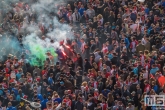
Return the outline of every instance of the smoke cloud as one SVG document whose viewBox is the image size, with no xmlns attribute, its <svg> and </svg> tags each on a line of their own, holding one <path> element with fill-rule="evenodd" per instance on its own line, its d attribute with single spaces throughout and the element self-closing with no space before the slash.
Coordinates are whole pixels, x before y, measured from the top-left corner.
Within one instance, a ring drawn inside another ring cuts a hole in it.
<svg viewBox="0 0 165 110">
<path fill-rule="evenodd" d="M 44 61 L 47 57 L 46 53 L 49 52 L 54 57 L 56 62 L 57 58 L 57 54 L 55 52 L 56 48 L 60 47 L 59 46 L 59 41 L 64 40 L 67 38 L 72 38 L 73 34 L 72 36 L 71 28 L 69 25 L 65 24 L 61 24 L 56 17 L 55 14 L 57 12 L 56 5 L 62 1 L 52 0 L 37 0 L 37 2 L 31 2 L 31 0 L 3 0 L 5 1 L 1 1 L 0 9 L 1 8 L 2 10 L 2 6 L 7 12 L 13 8 L 10 4 L 16 4 L 21 1 L 28 4 L 29 5 L 29 9 L 25 11 L 20 12 L 24 17 L 22 24 L 22 26 L 20 30 L 23 37 L 22 40 L 23 47 L 27 50 L 28 50 L 27 55 L 28 53 L 30 63 L 33 65 L 39 65 L 39 64 L 43 65 Z M 7 54 L 11 53 L 12 54 L 17 51 L 22 52 L 20 45 L 17 39 L 17 37 L 10 37 L 12 38 L 2 36 L 3 38 L 3 42 L 1 45 L 0 43 L 1 51 L 3 47 L 6 51 L 12 49 L 10 48 L 14 49 L 14 52 L 7 52 L 5 53 Z M 32 14 L 33 14 L 37 17 L 36 18 L 33 22 L 29 22 L 29 18 L 28 16 Z M 7 36 L 11 36 L 8 32 L 4 32 Z M 44 32 L 41 31 L 41 26 L 44 27 Z M 7 46 L 8 43 L 15 45 L 13 46 L 9 45 Z M 21 56 L 17 55 L 15 55 L 19 58 Z M 53 40 L 55 42 L 50 42 Z M 7 40 L 10 39 L 10 42 Z"/>
</svg>

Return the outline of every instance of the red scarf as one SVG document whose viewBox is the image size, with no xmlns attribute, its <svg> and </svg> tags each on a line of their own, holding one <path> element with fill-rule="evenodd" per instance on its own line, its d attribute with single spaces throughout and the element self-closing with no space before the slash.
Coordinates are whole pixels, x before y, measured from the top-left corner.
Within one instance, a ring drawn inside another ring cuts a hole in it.
<svg viewBox="0 0 165 110">
<path fill-rule="evenodd" d="M 151 69 L 150 68 L 150 64 L 148 63 L 146 64 L 144 64 L 144 66 L 146 69 L 147 70 Z"/>
<path fill-rule="evenodd" d="M 42 73 L 42 76 L 48 73 L 47 72 L 46 70 L 42 70 L 41 75 Z"/>
<path fill-rule="evenodd" d="M 64 99 L 63 102 L 65 102 L 67 106 L 71 107 L 71 100 L 69 99 Z"/>
<path fill-rule="evenodd" d="M 5 68 L 4 71 L 6 74 L 9 74 L 9 69 L 7 68 Z"/>
<path fill-rule="evenodd" d="M 98 83 L 99 82 L 95 81 L 92 83 L 92 87 L 97 88 L 98 87 Z"/>
<path fill-rule="evenodd" d="M 144 91 L 144 92 L 149 92 L 151 88 L 149 84 L 147 84 L 146 86 L 145 84 Z M 147 90 L 148 90 L 149 91 L 147 91 Z"/>
<path fill-rule="evenodd" d="M 99 95 L 99 93 L 98 92 L 94 92 L 94 97 L 97 99 Z"/>
<path fill-rule="evenodd" d="M 102 62 L 99 61 L 98 66 L 100 71 L 100 69 L 101 65 L 102 67 Z"/>
<path fill-rule="evenodd" d="M 131 84 L 130 83 L 130 81 L 126 80 L 125 83 L 127 85 Z"/>
<path fill-rule="evenodd" d="M 107 104 L 106 103 L 102 103 L 102 110 L 107 110 Z"/>
</svg>

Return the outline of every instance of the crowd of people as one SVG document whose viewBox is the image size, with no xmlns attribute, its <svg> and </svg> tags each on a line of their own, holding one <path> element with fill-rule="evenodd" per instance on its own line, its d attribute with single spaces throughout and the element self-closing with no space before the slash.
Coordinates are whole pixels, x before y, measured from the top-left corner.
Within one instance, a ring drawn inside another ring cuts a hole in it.
<svg viewBox="0 0 165 110">
<path fill-rule="evenodd" d="M 164 110 L 165 108 L 159 108 L 153 105 L 153 106 L 146 105 L 145 95 L 165 95 L 165 29 L 164 25 L 165 21 L 165 0 L 147 0 L 143 2 L 140 2 L 136 0 L 81 0 L 77 1 L 69 1 L 59 5 L 54 9 L 57 9 L 57 13 L 50 13 L 50 16 L 57 17 L 61 24 L 66 24 L 72 28 L 73 35 L 71 39 L 70 38 L 64 39 L 66 41 L 59 44 L 68 50 L 58 56 L 58 61 L 52 63 L 49 58 L 44 60 L 44 66 L 36 65 L 32 65 L 28 62 L 28 58 L 26 54 L 22 54 L 20 58 L 18 56 L 6 55 L 0 63 L 0 110 L 155 110 L 157 109 Z M 40 21 L 37 20 L 37 15 L 32 12 L 22 15 L 22 10 L 26 12 L 30 10 L 30 4 L 22 2 L 21 1 L 15 4 L 10 4 L 13 8 L 4 14 L 4 10 L 1 10 L 0 19 L 1 24 L 0 33 L 3 34 L 6 32 L 10 33 L 16 37 L 22 46 L 23 35 L 25 35 L 26 24 L 32 24 L 39 27 L 41 32 L 41 39 L 43 40 L 47 38 L 46 33 L 52 31 L 53 24 L 44 23 L 44 18 Z M 36 103 L 34 105 L 22 99 L 22 98 Z M 37 102 L 42 106 L 37 108 Z M 34 3 L 37 1 L 30 0 Z"/>
</svg>

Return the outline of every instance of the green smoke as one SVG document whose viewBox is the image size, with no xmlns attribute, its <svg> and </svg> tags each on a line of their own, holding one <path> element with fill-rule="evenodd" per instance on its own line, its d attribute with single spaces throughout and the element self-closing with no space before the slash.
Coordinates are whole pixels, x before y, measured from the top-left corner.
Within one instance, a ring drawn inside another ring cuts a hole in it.
<svg viewBox="0 0 165 110">
<path fill-rule="evenodd" d="M 46 53 L 48 52 L 52 53 L 51 54 L 54 58 L 55 59 L 57 58 L 57 54 L 55 52 L 55 48 L 48 46 L 50 47 L 46 46 L 47 45 L 51 44 L 50 43 L 49 41 L 44 41 L 38 38 L 37 35 L 34 34 L 27 36 L 24 41 L 24 45 L 29 48 L 28 49 L 30 52 L 29 57 L 30 57 L 29 61 L 31 65 L 38 66 L 42 66 L 43 68 L 44 62 L 48 56 L 47 55 Z M 53 63 L 55 62 L 54 60 Z M 44 43 L 45 45 L 43 45 Z"/>
</svg>

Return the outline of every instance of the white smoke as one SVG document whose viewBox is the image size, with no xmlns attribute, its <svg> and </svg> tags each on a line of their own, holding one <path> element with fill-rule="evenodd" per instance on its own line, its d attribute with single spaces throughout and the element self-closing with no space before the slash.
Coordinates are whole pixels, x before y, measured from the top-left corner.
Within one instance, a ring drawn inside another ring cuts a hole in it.
<svg viewBox="0 0 165 110">
<path fill-rule="evenodd" d="M 65 24 L 61 24 L 56 17 L 56 16 L 50 14 L 57 12 L 56 5 L 60 3 L 62 1 L 52 0 L 39 0 L 36 2 L 32 4 L 30 0 L 3 0 L 5 1 L 1 1 L 1 3 L 0 8 L 4 7 L 7 11 L 12 9 L 13 7 L 9 6 L 12 4 L 15 4 L 21 1 L 28 4 L 30 9 L 25 11 L 23 11 L 19 12 L 23 15 L 25 15 L 28 13 L 29 15 L 34 14 L 36 14 L 37 19 L 37 23 L 28 22 L 29 20 L 28 16 L 25 16 L 26 19 L 24 19 L 23 24 L 23 25 L 20 30 L 21 30 L 22 34 L 24 35 L 23 42 L 22 42 L 24 46 L 29 48 L 31 52 L 33 46 L 38 45 L 39 45 L 44 49 L 46 50 L 47 48 L 52 47 L 53 47 L 55 51 L 59 46 L 59 42 L 68 38 L 72 38 L 73 34 L 72 36 L 71 28 L 69 25 Z M 42 37 L 41 31 L 39 27 L 39 25 L 43 25 L 44 27 L 47 31 L 46 35 L 45 35 L 47 38 L 43 40 L 41 39 Z M 49 42 L 54 39 L 54 43 Z"/>
</svg>

